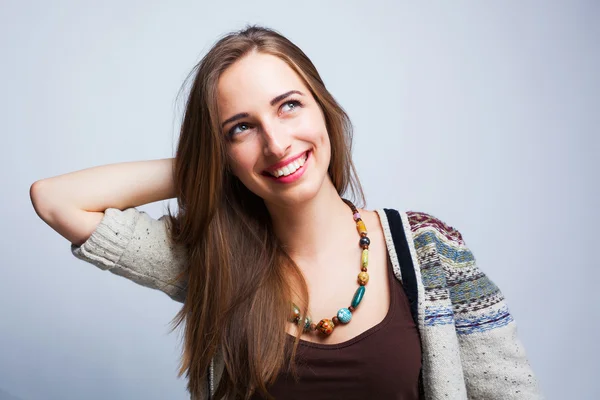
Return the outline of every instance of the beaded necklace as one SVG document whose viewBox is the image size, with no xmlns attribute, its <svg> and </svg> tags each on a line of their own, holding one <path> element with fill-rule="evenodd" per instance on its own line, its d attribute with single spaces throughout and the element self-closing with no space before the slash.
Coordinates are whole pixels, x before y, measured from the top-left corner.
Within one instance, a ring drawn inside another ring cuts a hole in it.
<svg viewBox="0 0 600 400">
<path fill-rule="evenodd" d="M 292 303 L 292 313 L 290 317 L 290 322 L 297 324 L 303 323 L 303 332 L 319 332 L 325 336 L 329 336 L 337 325 L 350 323 L 353 313 L 360 303 L 364 295 L 369 278 L 367 271 L 368 261 L 368 252 L 370 240 L 367 236 L 367 229 L 358 211 L 352 202 L 346 199 L 342 199 L 351 209 L 358 232 L 360 236 L 359 245 L 362 249 L 361 262 L 361 271 L 358 275 L 357 280 L 359 286 L 354 295 L 349 307 L 341 308 L 333 318 L 320 320 L 318 324 L 313 323 L 310 317 L 301 318 L 299 307 Z"/>
</svg>

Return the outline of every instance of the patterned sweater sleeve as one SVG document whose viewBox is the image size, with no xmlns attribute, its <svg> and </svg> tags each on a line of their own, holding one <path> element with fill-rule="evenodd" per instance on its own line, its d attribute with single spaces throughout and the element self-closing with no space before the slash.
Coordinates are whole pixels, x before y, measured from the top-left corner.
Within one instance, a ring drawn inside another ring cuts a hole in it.
<svg viewBox="0 0 600 400">
<path fill-rule="evenodd" d="M 121 210 L 114 208 L 108 208 L 99 224 L 89 238 L 79 246 L 71 243 L 71 251 L 74 256 L 89 263 L 146 287 L 159 290 L 165 293 L 175 301 L 183 302 L 185 298 L 185 285 L 178 279 L 178 275 L 185 270 L 186 259 L 185 252 L 171 242 L 166 225 L 166 214 L 158 219 L 152 218 L 145 212 L 132 208 Z"/>
<path fill-rule="evenodd" d="M 543 398 L 536 378 L 529 363 L 524 347 L 518 336 L 517 325 L 510 312 L 502 292 L 486 274 L 479 269 L 474 256 L 459 231 L 436 218 L 424 213 L 420 215 L 424 222 L 434 225 L 438 236 L 437 249 L 446 278 L 446 282 L 454 315 L 454 322 L 460 348 L 460 355 L 468 397 L 470 399 L 538 399 Z"/>
</svg>

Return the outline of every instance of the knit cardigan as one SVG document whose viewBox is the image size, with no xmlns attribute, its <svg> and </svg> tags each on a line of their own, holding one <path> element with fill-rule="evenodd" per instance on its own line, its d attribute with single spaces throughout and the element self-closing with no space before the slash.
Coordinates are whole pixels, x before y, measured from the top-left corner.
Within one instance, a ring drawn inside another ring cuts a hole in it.
<svg viewBox="0 0 600 400">
<path fill-rule="evenodd" d="M 401 281 L 408 297 L 412 315 L 418 329 L 422 346 L 422 367 L 418 385 L 425 400 L 452 399 L 543 399 L 536 377 L 530 366 L 523 346 L 517 335 L 517 327 L 500 290 L 477 266 L 473 254 L 466 245 L 459 231 L 427 213 L 410 211 L 402 212 L 391 209 L 377 209 L 383 229 L 388 253 L 396 279 Z M 71 244 L 71 252 L 75 257 L 150 288 L 160 290 L 176 301 L 184 302 L 186 288 L 174 278 L 186 268 L 186 256 L 183 250 L 171 242 L 166 225 L 166 215 L 156 219 L 135 208 L 121 210 L 109 208 L 91 236 L 79 246 Z M 221 355 L 218 351 L 211 363 L 204 385 L 204 393 L 197 400 L 211 399 L 225 366 Z"/>
</svg>

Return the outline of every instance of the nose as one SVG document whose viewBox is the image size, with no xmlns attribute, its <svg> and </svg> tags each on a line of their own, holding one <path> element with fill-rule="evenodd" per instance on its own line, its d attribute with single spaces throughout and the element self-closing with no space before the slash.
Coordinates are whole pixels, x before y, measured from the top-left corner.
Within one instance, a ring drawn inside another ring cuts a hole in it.
<svg viewBox="0 0 600 400">
<path fill-rule="evenodd" d="M 265 157 L 282 158 L 289 152 L 291 138 L 283 125 L 263 125 L 263 153 Z"/>
</svg>

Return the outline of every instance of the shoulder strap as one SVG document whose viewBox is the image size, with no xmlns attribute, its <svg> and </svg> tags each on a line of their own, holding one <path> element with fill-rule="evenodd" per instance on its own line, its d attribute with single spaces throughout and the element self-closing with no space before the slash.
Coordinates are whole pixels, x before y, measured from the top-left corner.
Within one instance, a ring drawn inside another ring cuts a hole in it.
<svg viewBox="0 0 600 400">
<path fill-rule="evenodd" d="M 415 272 L 402 220 L 399 211 L 392 209 L 384 209 L 387 217 L 393 241 L 401 271 L 402 277 L 402 283 L 409 301 L 412 316 L 415 324 L 418 324 L 418 292 Z"/>
<path fill-rule="evenodd" d="M 412 237 L 408 238 L 406 236 L 403 222 L 399 212 L 394 209 L 384 209 L 390 229 L 402 276 L 402 285 L 408 298 L 412 317 L 417 327 L 419 327 L 418 320 L 418 291 L 415 270 L 409 247 L 407 240 L 413 240 Z M 421 367 L 418 379 L 419 394 L 421 399 L 425 398 L 423 374 L 423 368 Z M 410 232 L 410 226 L 407 230 Z"/>
</svg>

